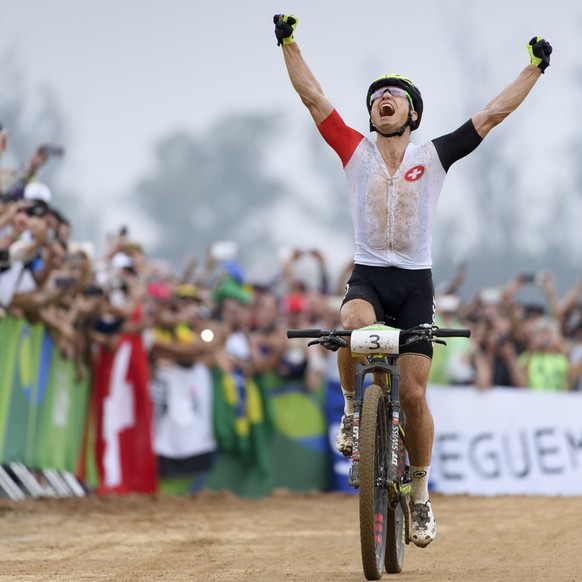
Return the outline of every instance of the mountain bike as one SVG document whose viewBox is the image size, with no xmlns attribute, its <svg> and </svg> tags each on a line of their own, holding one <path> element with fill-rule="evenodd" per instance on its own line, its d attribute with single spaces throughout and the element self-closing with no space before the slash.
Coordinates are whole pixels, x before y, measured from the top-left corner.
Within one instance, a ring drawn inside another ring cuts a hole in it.
<svg viewBox="0 0 582 582">
<path fill-rule="evenodd" d="M 380 580 L 385 567 L 387 573 L 398 573 L 402 571 L 405 545 L 410 542 L 410 521 L 409 496 L 412 480 L 405 443 L 405 416 L 401 410 L 399 393 L 400 371 L 398 360 L 401 347 L 423 341 L 445 344 L 441 337 L 470 337 L 470 329 L 447 329 L 428 324 L 404 330 L 393 328 L 381 322 L 355 330 L 328 330 L 316 329 L 288 330 L 287 338 L 312 338 L 309 346 L 319 344 L 334 351 L 340 348 L 349 348 L 354 356 L 366 356 L 356 365 L 352 456 L 348 484 L 359 490 L 359 510 L 361 551 L 364 574 L 368 580 Z M 365 380 L 371 376 L 373 383 L 366 385 Z"/>
</svg>

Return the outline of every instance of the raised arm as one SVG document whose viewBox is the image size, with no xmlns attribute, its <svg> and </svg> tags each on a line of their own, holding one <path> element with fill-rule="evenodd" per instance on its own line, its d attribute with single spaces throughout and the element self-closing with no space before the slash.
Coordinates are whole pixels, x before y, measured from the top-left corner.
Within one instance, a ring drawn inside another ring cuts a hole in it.
<svg viewBox="0 0 582 582">
<path fill-rule="evenodd" d="M 531 63 L 525 67 L 517 78 L 509 85 L 482 110 L 475 114 L 472 118 L 473 123 L 479 135 L 483 138 L 488 134 L 491 129 L 500 123 L 522 103 L 541 75 L 549 65 L 552 48 L 547 41 L 538 37 L 533 37 L 527 45 Z"/>
<path fill-rule="evenodd" d="M 320 85 L 306 63 L 293 37 L 293 33 L 297 25 L 297 17 L 279 14 L 274 16 L 275 32 L 279 45 L 281 45 L 289 77 L 293 86 L 312 116 L 316 124 L 321 123 L 333 110 L 333 106 L 324 95 Z"/>
</svg>

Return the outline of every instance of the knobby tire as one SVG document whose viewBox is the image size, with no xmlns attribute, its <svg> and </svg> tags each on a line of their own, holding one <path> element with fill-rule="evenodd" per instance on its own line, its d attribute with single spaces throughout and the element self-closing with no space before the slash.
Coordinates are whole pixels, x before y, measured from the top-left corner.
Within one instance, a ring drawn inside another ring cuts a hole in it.
<svg viewBox="0 0 582 582">
<path fill-rule="evenodd" d="M 379 580 L 383 573 L 385 557 L 387 526 L 388 494 L 385 487 L 387 464 L 387 450 L 388 426 L 382 390 L 378 385 L 371 385 L 365 390 L 360 421 L 360 489 L 359 500 L 361 549 L 363 569 L 367 580 Z"/>
<path fill-rule="evenodd" d="M 404 495 L 394 504 L 393 508 L 389 503 L 387 511 L 387 524 L 385 566 L 387 573 L 401 573 L 404 560 L 404 553 L 406 541 L 405 530 L 405 519 L 403 509 L 401 503 L 407 503 L 409 497 Z M 405 446 L 401 435 L 399 432 L 398 441 L 399 454 L 398 475 L 398 481 L 400 484 L 404 469 L 406 458 Z M 388 449 L 390 449 L 390 443 L 388 443 Z"/>
</svg>

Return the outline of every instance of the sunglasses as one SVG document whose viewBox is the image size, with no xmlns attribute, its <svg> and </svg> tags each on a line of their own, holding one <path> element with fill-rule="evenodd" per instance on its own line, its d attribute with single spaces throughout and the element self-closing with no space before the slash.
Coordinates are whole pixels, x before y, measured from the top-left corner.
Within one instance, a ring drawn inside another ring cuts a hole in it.
<svg viewBox="0 0 582 582">
<path fill-rule="evenodd" d="M 382 87 L 373 93 L 370 98 L 370 105 L 377 99 L 383 97 L 388 92 L 392 97 L 396 97 L 407 98 L 412 105 L 412 100 L 409 94 L 405 90 L 398 87 L 392 86 Z"/>
</svg>

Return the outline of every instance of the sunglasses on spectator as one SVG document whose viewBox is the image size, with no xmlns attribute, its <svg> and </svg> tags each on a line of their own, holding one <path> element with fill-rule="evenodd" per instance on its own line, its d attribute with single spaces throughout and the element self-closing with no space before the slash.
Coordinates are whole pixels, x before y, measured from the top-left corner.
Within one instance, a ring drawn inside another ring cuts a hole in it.
<svg viewBox="0 0 582 582">
<path fill-rule="evenodd" d="M 409 94 L 404 90 L 398 87 L 392 86 L 388 87 L 383 87 L 379 89 L 371 95 L 370 99 L 370 103 L 372 103 L 377 99 L 383 97 L 388 92 L 392 97 L 396 97 L 407 98 L 412 105 L 412 100 Z"/>
</svg>

